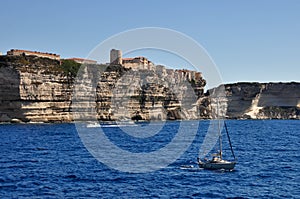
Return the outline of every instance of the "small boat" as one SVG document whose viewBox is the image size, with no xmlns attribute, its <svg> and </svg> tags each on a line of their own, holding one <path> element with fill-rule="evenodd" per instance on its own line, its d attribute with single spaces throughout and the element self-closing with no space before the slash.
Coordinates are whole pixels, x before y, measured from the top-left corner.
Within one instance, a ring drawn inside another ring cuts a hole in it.
<svg viewBox="0 0 300 199">
<path fill-rule="evenodd" d="M 89 123 L 85 126 L 87 126 L 87 128 L 92 128 L 105 127 L 103 128 L 108 127 L 116 127 L 133 126 L 137 126 L 134 121 L 128 120 L 121 120 L 119 121 L 110 121 L 102 122 L 98 123 L 100 122 L 95 122 Z"/>
<path fill-rule="evenodd" d="M 88 128 L 95 128 L 100 127 L 100 124 L 98 122 L 95 122 L 91 123 L 87 123 L 86 126 Z"/>
<path fill-rule="evenodd" d="M 130 120 L 121 120 L 116 122 L 118 126 L 137 126 L 134 121 Z"/>
<path fill-rule="evenodd" d="M 206 158 L 203 160 L 201 160 L 198 156 L 197 160 L 199 167 L 204 169 L 217 170 L 233 170 L 237 162 L 236 159 L 232 146 L 226 123 L 224 121 L 224 125 L 228 140 L 232 155 L 234 158 L 234 160 L 232 161 L 225 160 L 223 159 L 222 142 L 222 131 L 220 125 L 220 120 L 218 120 L 218 132 L 219 149 L 217 153 L 212 154 L 212 159 L 210 160 Z M 217 113 L 219 117 L 219 102 L 218 100 L 217 109 Z"/>
<path fill-rule="evenodd" d="M 205 161 L 200 160 L 200 158 L 198 158 L 198 164 L 200 168 L 214 170 L 222 170 L 220 169 L 227 170 L 233 170 L 237 162 L 236 163 L 236 158 L 233 151 L 232 146 L 228 132 L 227 128 L 226 123 L 224 123 L 226 132 L 228 137 L 229 143 L 233 157 L 234 157 L 234 161 L 228 161 L 223 159 L 222 156 L 222 137 L 221 132 L 220 130 L 219 137 L 219 152 L 211 155 L 213 156 L 211 160 L 205 159 L 203 160 Z"/>
</svg>

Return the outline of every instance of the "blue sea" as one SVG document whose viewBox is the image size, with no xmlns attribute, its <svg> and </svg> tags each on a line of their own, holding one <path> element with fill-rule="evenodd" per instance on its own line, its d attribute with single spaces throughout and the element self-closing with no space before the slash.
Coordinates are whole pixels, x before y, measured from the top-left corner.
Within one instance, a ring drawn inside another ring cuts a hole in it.
<svg viewBox="0 0 300 199">
<path fill-rule="evenodd" d="M 196 159 L 210 122 L 206 121 L 195 121 L 191 122 L 175 121 L 165 123 L 158 134 L 145 138 L 138 138 L 125 133 L 120 134 L 121 129 L 117 127 L 103 128 L 106 137 L 125 151 L 143 154 L 149 153 L 160 149 L 167 145 L 176 135 L 175 130 L 182 122 L 186 125 L 199 123 L 198 131 L 185 152 L 167 166 L 156 170 L 142 173 L 121 171 L 96 159 L 85 146 L 76 129 L 74 124 L 0 124 L 0 198 L 300 198 L 300 121 L 294 120 L 228 120 L 226 122 L 238 163 L 233 171 L 214 171 L 199 169 L 196 163 Z M 123 168 L 135 168 L 128 164 L 122 163 Z M 119 160 L 112 157 L 110 161 L 117 164 Z M 148 129 L 156 127 L 149 124 L 137 124 L 141 125 L 148 125 Z M 145 169 L 149 163 L 145 162 Z M 229 154 L 230 150 L 223 153 Z M 93 131 L 92 127 L 87 131 Z M 108 157 L 111 152 L 107 151 Z M 224 143 L 224 148 L 228 147 Z"/>
</svg>

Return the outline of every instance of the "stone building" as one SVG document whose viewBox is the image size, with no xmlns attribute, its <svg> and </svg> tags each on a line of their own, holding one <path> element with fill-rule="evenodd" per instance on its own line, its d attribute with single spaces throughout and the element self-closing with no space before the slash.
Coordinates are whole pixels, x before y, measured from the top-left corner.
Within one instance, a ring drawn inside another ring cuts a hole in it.
<svg viewBox="0 0 300 199">
<path fill-rule="evenodd" d="M 184 80 L 185 79 L 189 81 L 196 80 L 201 80 L 202 78 L 202 73 L 200 72 L 193 71 L 185 69 L 178 69 L 180 70 L 175 70 L 175 73 L 179 74 L 177 75 L 180 80 Z"/>
<path fill-rule="evenodd" d="M 146 58 L 144 57 L 135 57 L 133 58 L 122 58 L 122 65 L 126 68 L 130 68 L 134 70 L 135 69 L 142 69 L 149 70 L 153 65 L 153 63 Z"/>
<path fill-rule="evenodd" d="M 60 55 L 52 53 L 42 52 L 32 51 L 26 50 L 12 49 L 9 51 L 7 51 L 7 55 L 9 56 L 13 56 L 28 55 L 32 55 L 40 57 L 48 58 L 56 60 L 60 60 Z"/>
<path fill-rule="evenodd" d="M 110 63 L 113 64 L 119 64 L 126 68 L 130 68 L 134 70 L 137 69 L 144 69 L 149 70 L 153 69 L 154 64 L 146 58 L 141 56 L 140 57 L 128 58 L 122 58 L 122 51 L 120 50 L 112 49 L 110 52 Z"/>
<path fill-rule="evenodd" d="M 113 64 L 122 64 L 122 51 L 120 50 L 112 49 L 110 52 L 110 63 Z"/>
<path fill-rule="evenodd" d="M 161 65 L 155 65 L 145 57 L 139 56 L 140 57 L 128 58 L 123 58 L 122 55 L 122 51 L 120 50 L 112 49 L 110 52 L 110 63 L 113 64 L 119 64 L 123 66 L 125 68 L 135 70 L 144 70 L 155 71 L 160 77 L 164 77 L 168 79 L 168 81 L 172 82 L 176 82 L 189 81 L 193 81 L 191 80 L 197 81 L 202 80 L 202 73 L 200 72 L 184 69 L 167 69 L 165 66 Z"/>
</svg>

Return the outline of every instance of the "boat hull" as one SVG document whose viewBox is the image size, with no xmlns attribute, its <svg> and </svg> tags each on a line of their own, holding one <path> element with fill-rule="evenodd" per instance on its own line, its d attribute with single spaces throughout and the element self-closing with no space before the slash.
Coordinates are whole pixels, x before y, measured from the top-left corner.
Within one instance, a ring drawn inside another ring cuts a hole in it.
<svg viewBox="0 0 300 199">
<path fill-rule="evenodd" d="M 221 169 L 228 170 L 233 170 L 235 166 L 236 162 L 231 162 L 226 161 L 222 162 L 199 162 L 199 167 L 201 168 L 213 170 L 223 170 Z"/>
</svg>

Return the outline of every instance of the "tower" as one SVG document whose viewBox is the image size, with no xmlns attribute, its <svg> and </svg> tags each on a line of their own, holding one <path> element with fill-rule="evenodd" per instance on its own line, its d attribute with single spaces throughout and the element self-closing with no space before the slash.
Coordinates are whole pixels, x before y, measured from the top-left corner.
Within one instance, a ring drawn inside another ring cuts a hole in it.
<svg viewBox="0 0 300 199">
<path fill-rule="evenodd" d="M 116 64 L 122 64 L 122 54 L 121 50 L 112 49 L 110 52 L 110 63 L 113 64 L 111 63 Z"/>
</svg>

